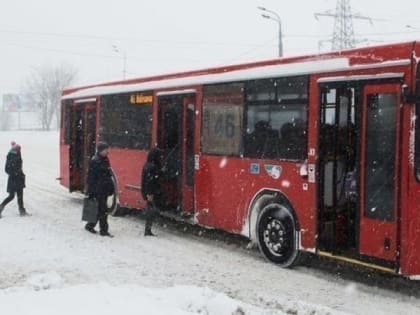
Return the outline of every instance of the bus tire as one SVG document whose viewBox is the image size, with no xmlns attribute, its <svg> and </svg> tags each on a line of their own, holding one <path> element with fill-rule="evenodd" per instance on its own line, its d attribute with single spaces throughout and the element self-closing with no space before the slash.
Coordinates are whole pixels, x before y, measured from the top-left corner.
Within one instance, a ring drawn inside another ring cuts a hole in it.
<svg viewBox="0 0 420 315">
<path fill-rule="evenodd" d="M 123 215 L 123 211 L 120 207 L 118 201 L 118 191 L 116 179 L 114 175 L 112 177 L 113 185 L 114 189 L 113 190 L 113 194 L 107 197 L 107 213 L 112 216 L 119 216 Z"/>
<path fill-rule="evenodd" d="M 120 214 L 120 208 L 117 202 L 115 193 L 112 195 L 107 197 L 107 213 L 111 215 L 112 216 L 119 216 Z"/>
<path fill-rule="evenodd" d="M 284 268 L 290 268 L 299 263 L 300 253 L 298 246 L 299 242 L 299 234 L 297 230 L 297 223 L 292 211 L 290 208 L 280 203 L 273 202 L 265 205 L 259 214 L 256 228 L 258 245 L 261 252 L 268 260 Z"/>
</svg>

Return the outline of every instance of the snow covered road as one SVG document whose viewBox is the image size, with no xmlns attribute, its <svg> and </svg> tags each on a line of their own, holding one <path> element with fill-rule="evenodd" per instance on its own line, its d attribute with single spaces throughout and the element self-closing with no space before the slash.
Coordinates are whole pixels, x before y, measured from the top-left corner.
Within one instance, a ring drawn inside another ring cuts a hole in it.
<svg viewBox="0 0 420 315">
<path fill-rule="evenodd" d="M 310 268 L 300 267 L 293 270 L 280 269 L 253 252 L 248 252 L 236 246 L 194 237 L 163 228 L 156 228 L 158 238 L 144 238 L 141 234 L 144 222 L 134 217 L 110 218 L 110 230 L 116 237 L 111 239 L 89 234 L 84 230 L 81 220 L 81 197 L 70 194 L 58 184 L 58 133 L 22 132 L 0 132 L 0 198 L 4 197 L 7 177 L 2 171 L 6 154 L 12 139 L 21 144 L 27 183 L 25 194 L 26 209 L 34 216 L 19 218 L 16 201 L 6 208 L 0 223 L 0 314 L 22 314 L 27 314 L 22 307 L 20 313 L 16 313 L 4 307 L 20 301 L 17 297 L 27 292 L 21 300 L 31 302 L 39 294 L 40 304 L 48 293 L 65 303 L 66 298 L 73 299 L 71 294 L 80 291 L 88 295 L 98 289 L 117 297 L 115 303 L 121 303 L 126 291 L 137 292 L 126 296 L 127 314 L 137 314 L 132 308 L 140 307 L 142 303 L 150 303 L 143 299 L 145 294 L 153 296 L 152 301 L 159 301 L 182 292 L 192 297 L 187 304 L 201 297 L 212 296 L 217 292 L 223 293 L 222 303 L 227 305 L 226 309 L 202 314 L 234 314 L 235 310 L 227 296 L 246 305 L 242 308 L 246 314 L 420 314 L 420 300 L 401 293 L 343 280 L 330 273 L 316 272 Z M 33 291 L 34 287 L 29 280 L 50 273 L 55 273 L 60 280 L 59 288 L 46 286 L 49 292 Z M 175 305 L 173 314 L 198 314 L 198 311 L 181 308 L 175 312 Z M 145 311 L 138 314 L 165 314 Z M 84 297 L 79 293 L 73 297 L 77 299 Z M 173 304 L 167 302 L 161 307 L 168 307 Z M 109 305 L 110 309 L 119 305 Z M 95 294 L 90 299 L 95 301 Z"/>
</svg>

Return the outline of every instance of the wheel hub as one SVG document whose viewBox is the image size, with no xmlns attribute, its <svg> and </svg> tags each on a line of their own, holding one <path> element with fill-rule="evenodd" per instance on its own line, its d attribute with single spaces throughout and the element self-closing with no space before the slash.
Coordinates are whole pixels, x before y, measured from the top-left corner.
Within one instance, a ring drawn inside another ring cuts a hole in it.
<svg viewBox="0 0 420 315">
<path fill-rule="evenodd" d="M 285 241 L 286 230 L 284 226 L 280 220 L 273 217 L 268 223 L 264 231 L 264 241 L 268 249 L 275 255 L 280 255 L 284 249 L 285 245 Z"/>
</svg>

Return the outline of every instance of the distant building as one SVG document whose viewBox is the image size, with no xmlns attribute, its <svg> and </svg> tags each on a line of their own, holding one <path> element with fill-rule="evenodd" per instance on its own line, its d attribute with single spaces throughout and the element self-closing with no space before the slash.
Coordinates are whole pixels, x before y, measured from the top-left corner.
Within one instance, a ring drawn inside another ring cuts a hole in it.
<svg viewBox="0 0 420 315">
<path fill-rule="evenodd" d="M 2 103 L 0 107 L 0 130 L 29 130 L 40 129 L 41 125 L 38 112 L 36 107 L 26 95 L 9 93 L 7 94 L 3 94 L 1 99 Z"/>
</svg>

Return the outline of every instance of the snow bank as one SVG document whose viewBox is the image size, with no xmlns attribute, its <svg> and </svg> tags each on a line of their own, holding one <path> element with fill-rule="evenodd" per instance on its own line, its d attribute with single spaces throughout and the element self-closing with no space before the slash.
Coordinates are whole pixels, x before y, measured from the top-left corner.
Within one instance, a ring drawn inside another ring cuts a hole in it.
<svg viewBox="0 0 420 315">
<path fill-rule="evenodd" d="M 27 279 L 27 284 L 35 290 L 44 290 L 54 288 L 59 288 L 63 285 L 63 280 L 59 274 L 53 271 L 47 273 L 35 274 L 31 276 Z"/>
<path fill-rule="evenodd" d="M 81 285 L 68 288 L 45 290 L 35 290 L 27 288 L 0 291 L 1 314 L 10 315 L 71 315 L 90 315 L 94 314 L 109 315 L 121 314 L 128 315 L 134 314 L 157 315 L 185 315 L 189 314 L 222 315 L 263 315 L 276 314 L 283 315 L 283 312 L 261 310 L 249 305 L 244 304 L 207 288 L 199 288 L 191 286 L 182 286 L 165 289 L 148 289 L 137 286 L 114 287 L 107 284 L 99 284 L 95 285 Z M 52 279 L 50 274 L 44 279 Z"/>
</svg>

